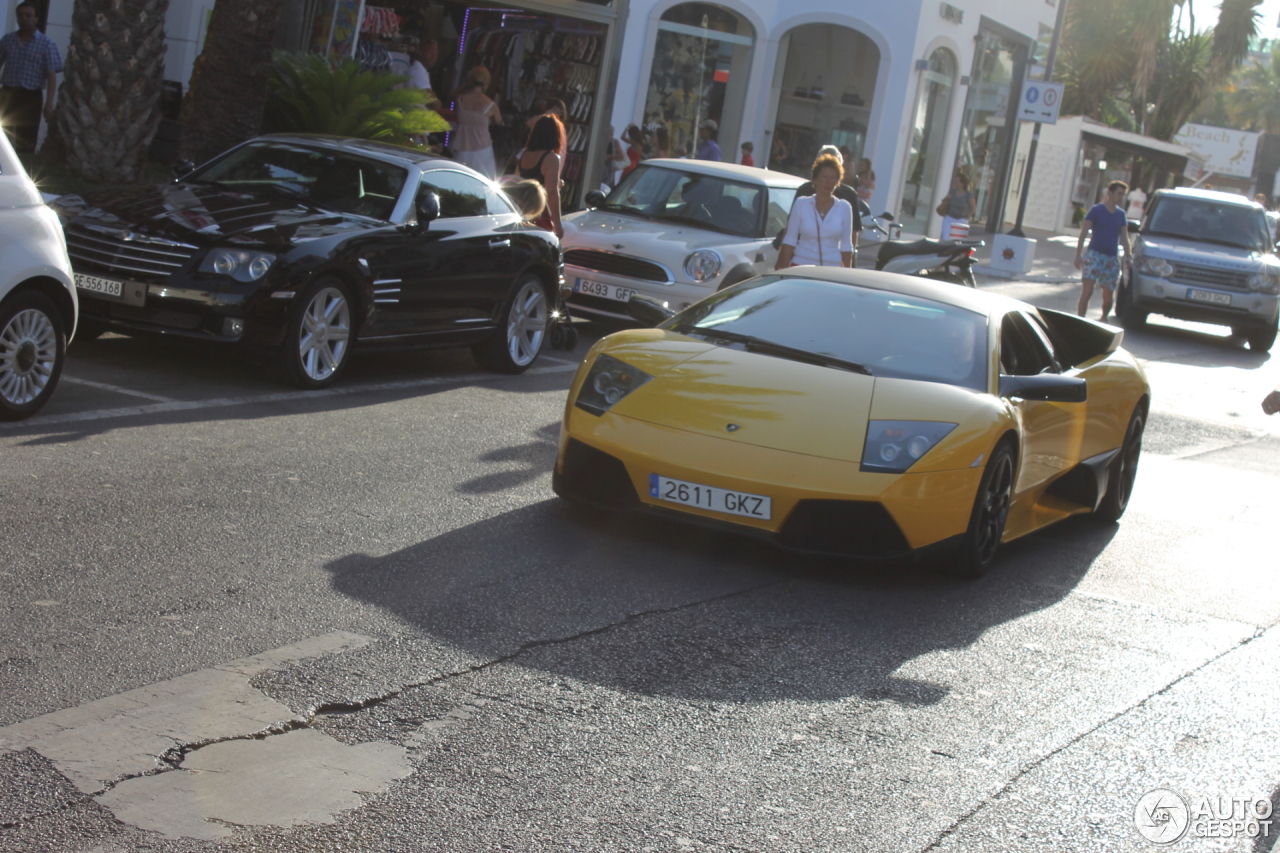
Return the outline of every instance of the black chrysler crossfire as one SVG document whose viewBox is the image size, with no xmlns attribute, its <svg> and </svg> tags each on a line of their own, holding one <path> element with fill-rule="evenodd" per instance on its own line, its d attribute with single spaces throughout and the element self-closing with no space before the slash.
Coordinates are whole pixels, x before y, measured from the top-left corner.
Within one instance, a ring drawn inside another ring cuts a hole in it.
<svg viewBox="0 0 1280 853">
<path fill-rule="evenodd" d="M 284 379 L 306 388 L 326 387 L 342 373 L 354 349 L 469 346 L 482 366 L 499 372 L 520 373 L 536 359 L 546 338 L 562 275 L 561 252 L 555 235 L 526 223 L 497 185 L 454 161 L 375 142 L 300 135 L 279 135 L 250 140 L 165 185 L 64 196 L 54 203 L 63 221 L 81 306 L 81 337 L 106 330 L 180 335 L 242 346 L 276 360 Z"/>
</svg>

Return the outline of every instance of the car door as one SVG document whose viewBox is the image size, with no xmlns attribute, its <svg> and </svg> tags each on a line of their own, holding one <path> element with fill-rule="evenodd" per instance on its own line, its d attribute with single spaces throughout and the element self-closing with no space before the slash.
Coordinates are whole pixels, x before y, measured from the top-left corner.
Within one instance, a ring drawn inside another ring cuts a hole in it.
<svg viewBox="0 0 1280 853">
<path fill-rule="evenodd" d="M 1080 442 L 1087 411 L 1084 403 L 1049 402 L 1012 397 L 1007 400 L 1016 411 L 1021 425 L 1021 441 L 1019 469 L 1014 494 L 1037 494 L 1054 479 L 1072 467 L 1079 459 Z M 1000 339 L 1000 367 L 1002 375 L 1025 376 L 1062 372 L 1049 341 L 1032 320 L 1020 311 L 1010 311 L 1002 317 Z"/>
</svg>

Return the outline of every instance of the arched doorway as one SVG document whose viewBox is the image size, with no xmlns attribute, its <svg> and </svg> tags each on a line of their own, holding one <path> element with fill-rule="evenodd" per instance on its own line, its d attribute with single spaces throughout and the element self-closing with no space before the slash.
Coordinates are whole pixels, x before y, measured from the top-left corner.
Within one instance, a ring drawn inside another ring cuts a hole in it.
<svg viewBox="0 0 1280 853">
<path fill-rule="evenodd" d="M 846 149 L 846 170 L 853 171 L 865 148 L 874 92 L 880 63 L 880 51 L 868 37 L 850 28 L 825 24 L 805 24 L 792 30 L 781 40 L 778 63 L 783 67 L 780 96 L 768 163 L 771 169 L 807 176 L 813 159 L 822 145 L 832 144 Z"/>
<path fill-rule="evenodd" d="M 669 156 L 692 156 L 698 142 L 698 127 L 709 118 L 717 124 L 723 160 L 735 163 L 755 39 L 755 28 L 742 16 L 728 8 L 710 3 L 684 3 L 666 10 L 658 24 L 643 120 L 647 131 L 665 126 L 669 140 Z"/>
<path fill-rule="evenodd" d="M 913 117 L 899 216 L 905 230 L 914 233 L 925 233 L 930 214 L 946 193 L 950 180 L 944 180 L 940 185 L 938 175 L 948 115 L 950 111 L 958 63 L 952 51 L 940 48 L 934 51 L 928 61 L 928 68 L 923 71 Z"/>
</svg>

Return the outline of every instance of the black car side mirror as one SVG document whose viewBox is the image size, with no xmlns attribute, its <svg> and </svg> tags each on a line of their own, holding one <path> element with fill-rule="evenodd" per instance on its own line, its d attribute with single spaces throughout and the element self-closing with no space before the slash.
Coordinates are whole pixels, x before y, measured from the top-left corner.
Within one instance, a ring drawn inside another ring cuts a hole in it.
<svg viewBox="0 0 1280 853">
<path fill-rule="evenodd" d="M 1135 219 L 1129 219 L 1127 222 L 1127 229 L 1129 233 L 1135 234 L 1140 233 L 1141 227 L 1140 221 Z"/>
<path fill-rule="evenodd" d="M 589 191 L 585 196 L 584 201 L 587 206 L 593 208 L 599 207 L 605 203 L 606 195 L 602 192 L 598 190 Z"/>
<path fill-rule="evenodd" d="M 417 216 L 419 224 L 424 228 L 440 216 L 440 200 L 438 194 L 434 192 L 429 192 L 419 198 L 417 202 Z"/>
<path fill-rule="evenodd" d="M 195 170 L 195 164 L 188 160 L 181 160 L 174 163 L 171 167 L 171 175 L 174 181 L 180 181 Z"/>
<path fill-rule="evenodd" d="M 648 327 L 655 327 L 675 315 L 675 311 L 669 308 L 666 303 L 634 293 L 626 305 L 626 311 L 634 320 Z"/>
<path fill-rule="evenodd" d="M 1087 401 L 1087 382 L 1082 378 L 1056 374 L 1022 375 L 1003 375 L 999 376 L 999 393 L 1002 398 L 1020 398 L 1025 400 L 1070 403 Z"/>
</svg>

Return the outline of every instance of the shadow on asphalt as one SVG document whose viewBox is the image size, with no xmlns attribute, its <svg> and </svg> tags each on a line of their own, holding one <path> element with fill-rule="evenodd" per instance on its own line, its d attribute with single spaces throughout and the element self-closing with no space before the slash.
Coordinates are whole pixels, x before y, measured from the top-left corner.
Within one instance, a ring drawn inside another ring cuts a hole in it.
<svg viewBox="0 0 1280 853">
<path fill-rule="evenodd" d="M 717 702 L 814 701 L 859 696 L 917 706 L 931 705 L 946 697 L 952 686 L 897 675 L 905 663 L 937 651 L 970 647 L 990 628 L 1055 605 L 1073 590 L 1118 528 L 1078 518 L 1006 547 L 991 574 L 975 582 L 957 582 L 913 563 L 861 564 L 789 554 L 752 540 L 639 515 L 618 515 L 575 507 L 554 498 L 470 525 L 381 558 L 355 554 L 328 564 L 333 588 L 342 595 L 373 604 L 434 639 L 484 660 L 512 659 L 513 664 L 638 694 Z"/>
</svg>

